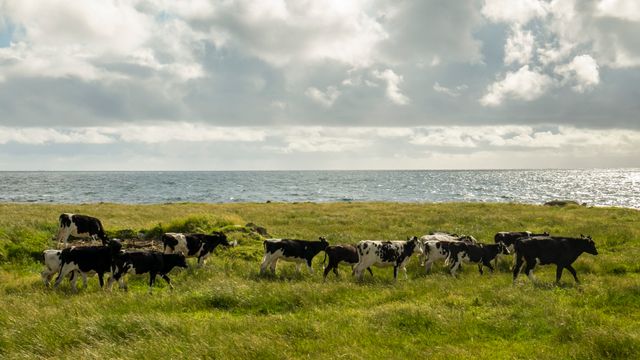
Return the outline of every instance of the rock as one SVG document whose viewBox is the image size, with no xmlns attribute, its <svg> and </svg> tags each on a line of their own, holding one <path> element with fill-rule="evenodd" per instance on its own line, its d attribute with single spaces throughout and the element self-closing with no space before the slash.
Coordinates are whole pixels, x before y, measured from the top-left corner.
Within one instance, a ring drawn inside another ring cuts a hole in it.
<svg viewBox="0 0 640 360">
<path fill-rule="evenodd" d="M 554 200 L 543 203 L 546 206 L 558 206 L 562 207 L 570 205 L 574 205 L 579 206 L 580 204 L 579 202 L 572 200 Z"/>
</svg>

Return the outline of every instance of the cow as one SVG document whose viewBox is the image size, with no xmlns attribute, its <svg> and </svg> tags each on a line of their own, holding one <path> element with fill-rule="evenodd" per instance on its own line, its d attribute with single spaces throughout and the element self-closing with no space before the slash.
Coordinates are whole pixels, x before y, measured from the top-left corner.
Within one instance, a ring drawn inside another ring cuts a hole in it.
<svg viewBox="0 0 640 360">
<path fill-rule="evenodd" d="M 85 215 L 66 213 L 64 213 L 59 216 L 59 227 L 57 235 L 57 244 L 63 243 L 66 248 L 69 236 L 80 238 L 100 239 L 103 245 L 106 245 L 108 238 L 104 231 L 101 221 L 97 218 Z"/>
<path fill-rule="evenodd" d="M 142 274 L 149 273 L 149 292 L 150 294 L 155 283 L 156 275 L 160 275 L 173 290 L 173 286 L 170 279 L 167 275 L 174 267 L 178 267 L 187 268 L 186 257 L 181 253 L 171 254 L 167 254 L 157 251 L 136 251 L 134 252 L 122 252 L 114 261 L 114 265 L 113 276 L 109 279 L 108 288 L 111 289 L 113 282 L 118 281 L 121 288 L 127 291 L 128 287 L 124 280 L 124 275 L 128 274 Z"/>
<path fill-rule="evenodd" d="M 451 275 L 454 276 L 462 261 L 465 260 L 472 263 L 476 263 L 480 274 L 483 275 L 483 266 L 487 266 L 492 273 L 494 269 L 490 262 L 501 254 L 510 255 L 509 249 L 502 243 L 492 244 L 485 244 L 477 243 L 477 244 L 462 242 L 452 242 L 448 248 L 449 254 L 445 263 L 450 266 Z"/>
<path fill-rule="evenodd" d="M 104 274 L 112 271 L 112 266 L 116 257 L 119 256 L 122 246 L 118 240 L 112 239 L 107 242 L 107 245 L 99 246 L 92 246 L 74 247 L 63 249 L 60 256 L 61 266 L 53 288 L 57 288 L 64 277 L 69 273 L 73 271 L 78 271 L 83 278 L 84 285 L 86 289 L 86 278 L 87 274 L 95 272 L 98 276 L 100 287 L 102 288 L 104 284 Z M 74 284 L 72 284 L 73 291 L 77 291 Z"/>
<path fill-rule="evenodd" d="M 51 280 L 55 274 L 59 272 L 61 265 L 60 259 L 62 250 L 57 250 L 52 249 L 48 250 L 43 250 L 43 258 L 45 267 L 41 274 L 42 280 L 45 286 L 49 288 Z M 77 279 L 75 270 L 69 273 L 69 279 L 72 284 L 72 288 L 76 287 L 75 283 Z M 86 288 L 86 282 L 85 285 Z"/>
<path fill-rule="evenodd" d="M 203 266 L 206 259 L 215 249 L 218 245 L 231 246 L 237 245 L 237 242 L 229 243 L 225 234 L 221 232 L 214 232 L 211 234 L 203 234 L 195 233 L 191 234 L 175 233 L 166 233 L 162 235 L 162 239 L 164 247 L 163 252 L 166 254 L 171 254 L 179 252 L 183 253 L 185 257 L 197 257 L 197 263 L 199 267 Z"/>
<path fill-rule="evenodd" d="M 359 261 L 355 266 L 352 273 L 360 280 L 365 269 L 371 266 L 385 267 L 390 266 L 394 266 L 394 281 L 397 280 L 398 267 L 403 270 L 406 278 L 407 278 L 406 264 L 414 252 L 422 253 L 422 249 L 418 237 L 414 236 L 405 241 L 386 241 L 364 240 L 359 242 L 356 247 L 358 252 Z"/>
<path fill-rule="evenodd" d="M 425 265 L 425 272 L 429 273 L 434 262 L 438 260 L 446 260 L 449 255 L 449 248 L 451 244 L 459 242 L 471 243 L 472 244 L 477 243 L 477 241 L 474 237 L 466 235 L 459 236 L 454 234 L 442 233 L 434 233 L 422 236 L 420 240 L 423 251 L 421 265 Z"/>
<path fill-rule="evenodd" d="M 352 270 L 356 263 L 357 264 L 359 260 L 357 250 L 355 246 L 351 245 L 335 245 L 333 246 L 328 246 L 325 250 L 325 256 L 323 262 L 324 272 L 323 276 L 325 280 L 329 272 L 332 270 L 336 276 L 339 276 L 338 271 L 338 266 L 340 262 L 345 262 L 352 265 Z M 328 266 L 324 267 L 327 257 L 329 258 Z M 372 276 L 373 276 L 372 270 L 370 268 L 366 268 Z"/>
<path fill-rule="evenodd" d="M 313 274 L 312 259 L 321 251 L 323 251 L 330 245 L 324 237 L 319 237 L 319 241 L 314 241 L 290 239 L 268 239 L 263 242 L 265 253 L 260 268 L 260 273 L 263 274 L 268 267 L 274 275 L 276 266 L 279 259 L 286 261 L 296 262 L 296 270 L 300 274 L 300 266 L 305 262 L 310 273 Z"/>
<path fill-rule="evenodd" d="M 544 232 L 539 234 L 535 234 L 529 231 L 513 232 L 509 232 L 503 231 L 495 234 L 494 239 L 494 243 L 502 243 L 508 247 L 509 251 L 513 252 L 514 250 L 513 245 L 515 241 L 521 238 L 525 238 L 539 236 L 549 236 L 549 232 Z"/>
<path fill-rule="evenodd" d="M 535 283 L 535 278 L 533 274 L 533 270 L 537 264 L 543 265 L 554 264 L 557 266 L 556 273 L 556 284 L 559 283 L 562 273 L 565 268 L 572 274 L 577 284 L 579 282 L 575 269 L 571 265 L 583 252 L 595 255 L 599 255 L 593 240 L 590 236 L 583 236 L 582 234 L 580 238 L 558 237 L 552 236 L 525 238 L 521 239 L 515 242 L 514 246 L 516 255 L 516 263 L 513 270 L 513 280 L 514 284 L 524 262 L 526 261 L 525 273 L 531 281 Z"/>
</svg>

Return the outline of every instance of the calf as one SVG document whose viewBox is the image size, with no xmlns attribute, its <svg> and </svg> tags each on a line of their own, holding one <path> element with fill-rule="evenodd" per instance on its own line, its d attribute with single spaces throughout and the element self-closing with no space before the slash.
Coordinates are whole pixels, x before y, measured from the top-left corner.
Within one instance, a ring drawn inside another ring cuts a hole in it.
<svg viewBox="0 0 640 360">
<path fill-rule="evenodd" d="M 204 234 L 194 234 L 172 233 L 167 233 L 163 234 L 162 239 L 164 246 L 164 254 L 172 254 L 178 252 L 183 253 L 187 257 L 197 257 L 197 262 L 198 266 L 202 266 L 207 257 L 213 252 L 218 245 L 231 246 L 235 246 L 237 242 L 229 243 L 225 234 L 221 232 L 214 232 L 210 235 Z"/>
<path fill-rule="evenodd" d="M 324 237 L 320 237 L 318 241 L 297 240 L 287 239 L 268 239 L 263 242 L 265 253 L 260 269 L 262 275 L 269 267 L 274 275 L 276 266 L 279 259 L 286 261 L 297 262 L 296 269 L 299 274 L 301 263 L 306 263 L 310 273 L 313 273 L 312 260 L 320 251 L 324 251 L 327 247 L 328 243 Z"/>
<path fill-rule="evenodd" d="M 57 237 L 57 243 L 64 243 L 65 248 L 66 247 L 69 236 L 80 238 L 100 239 L 105 246 L 108 240 L 108 239 L 100 220 L 94 217 L 85 215 L 66 213 L 64 213 L 59 216 L 59 227 Z"/>
<path fill-rule="evenodd" d="M 526 260 L 525 274 L 534 282 L 533 270 L 536 265 L 556 264 L 556 283 L 559 283 L 562 273 L 565 268 L 570 271 L 577 283 L 579 283 L 575 269 L 572 267 L 572 263 L 584 252 L 594 255 L 598 254 L 595 244 L 590 236 L 586 237 L 581 235 L 581 238 L 552 237 L 548 236 L 544 237 L 536 237 L 517 240 L 514 245 L 516 256 L 516 262 L 513 272 L 513 282 L 515 283 L 517 277 L 524 262 Z"/>
<path fill-rule="evenodd" d="M 363 271 L 373 265 L 380 267 L 390 266 L 394 266 L 394 281 L 397 280 L 397 276 L 398 268 L 402 268 L 407 279 L 406 265 L 411 256 L 415 252 L 422 253 L 422 249 L 418 238 L 415 236 L 406 241 L 380 241 L 366 240 L 360 241 L 357 245 L 357 249 L 359 260 L 353 270 L 353 274 L 361 280 Z"/>
<path fill-rule="evenodd" d="M 336 276 L 338 276 L 338 266 L 340 262 L 345 262 L 352 265 L 352 270 L 356 263 L 357 264 L 359 260 L 357 250 L 355 246 L 351 245 L 337 245 L 333 246 L 328 246 L 325 250 L 325 257 L 323 261 L 323 266 L 328 256 L 329 261 L 328 266 L 324 268 L 324 280 L 332 269 Z M 370 268 L 366 268 L 372 276 L 373 276 L 372 270 Z"/>
<path fill-rule="evenodd" d="M 434 262 L 438 260 L 446 260 L 449 255 L 449 249 L 452 244 L 460 242 L 468 243 L 472 244 L 477 243 L 476 239 L 471 236 L 463 235 L 464 236 L 453 235 L 445 233 L 436 233 L 428 235 L 422 236 L 420 240 L 423 252 L 421 265 L 425 265 L 425 272 L 429 273 Z"/>
<path fill-rule="evenodd" d="M 114 260 L 120 254 L 121 246 L 120 241 L 115 240 L 109 240 L 106 246 L 95 246 L 73 247 L 62 250 L 60 257 L 61 265 L 59 273 L 54 285 L 54 289 L 58 287 L 64 276 L 73 271 L 78 271 L 82 276 L 86 288 L 86 277 L 88 273 L 96 272 L 98 275 L 99 282 L 101 289 L 104 284 L 103 274 L 111 271 Z M 75 284 L 72 284 L 74 292 L 76 291 Z"/>
<path fill-rule="evenodd" d="M 45 286 L 49 288 L 52 277 L 60 271 L 61 263 L 60 257 L 61 257 L 62 250 L 43 250 L 43 256 L 45 268 L 41 273 L 42 280 Z M 72 284 L 72 287 L 75 288 L 76 276 L 75 277 L 76 272 L 74 271 L 69 274 L 69 279 Z M 86 288 L 86 282 L 85 285 Z"/>
<path fill-rule="evenodd" d="M 477 264 L 480 274 L 483 275 L 483 266 L 487 266 L 492 273 L 494 269 L 490 262 L 501 254 L 508 254 L 510 253 L 508 249 L 503 243 L 491 244 L 476 244 L 461 242 L 454 242 L 449 248 L 449 254 L 445 262 L 450 265 L 451 276 L 454 276 L 463 259 L 464 260 Z"/>
<path fill-rule="evenodd" d="M 115 259 L 114 264 L 113 276 L 109 280 L 108 288 L 110 289 L 114 281 L 118 281 L 121 288 L 128 289 L 127 285 L 124 281 L 124 275 L 129 273 L 134 274 L 140 274 L 149 273 L 149 292 L 151 293 L 155 281 L 156 275 L 160 275 L 169 285 L 172 290 L 173 288 L 170 278 L 166 275 L 175 267 L 187 268 L 185 256 L 181 253 L 175 254 L 164 254 L 158 251 L 138 251 L 136 252 L 125 252 L 121 254 Z"/>
</svg>

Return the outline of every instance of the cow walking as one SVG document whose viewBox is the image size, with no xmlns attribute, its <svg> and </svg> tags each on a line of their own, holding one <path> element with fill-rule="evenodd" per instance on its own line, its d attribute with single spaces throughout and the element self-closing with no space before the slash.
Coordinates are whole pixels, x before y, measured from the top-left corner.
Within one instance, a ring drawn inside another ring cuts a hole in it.
<svg viewBox="0 0 640 360">
<path fill-rule="evenodd" d="M 113 276 L 109 279 L 108 288 L 111 289 L 113 282 L 118 281 L 121 289 L 128 290 L 128 286 L 124 280 L 124 275 L 129 274 L 142 274 L 149 273 L 149 293 L 151 293 L 154 285 L 156 276 L 159 275 L 167 282 L 171 289 L 174 289 L 171 281 L 167 274 L 175 267 L 187 268 L 186 258 L 182 253 L 174 254 L 165 254 L 158 251 L 136 251 L 134 252 L 125 252 L 120 254 L 114 261 L 114 265 Z"/>
<path fill-rule="evenodd" d="M 335 245 L 333 246 L 328 246 L 325 250 L 325 255 L 324 259 L 322 263 L 324 264 L 328 258 L 329 260 L 328 265 L 324 268 L 324 272 L 323 276 L 325 280 L 330 271 L 333 271 L 336 276 L 339 276 L 338 270 L 338 266 L 342 261 L 351 265 L 353 271 L 354 266 L 358 263 L 359 259 L 356 247 L 352 245 Z M 372 276 L 373 276 L 371 268 L 366 268 Z"/>
<path fill-rule="evenodd" d="M 422 251 L 418 238 L 415 236 L 406 241 L 384 241 L 364 240 L 359 242 L 356 247 L 358 252 L 359 260 L 353 270 L 353 274 L 360 280 L 364 270 L 372 266 L 382 267 L 393 266 L 394 270 L 394 281 L 397 280 L 398 267 L 404 271 L 405 278 L 408 278 L 406 269 L 406 265 L 411 256 L 414 252 L 421 253 Z"/>
<path fill-rule="evenodd" d="M 162 239 L 164 247 L 163 252 L 166 254 L 183 253 L 185 257 L 196 257 L 198 266 L 202 267 L 208 256 L 212 254 L 216 247 L 220 245 L 227 246 L 236 246 L 236 242 L 229 243 L 225 234 L 221 232 L 214 232 L 211 234 L 199 234 L 167 233 L 163 234 Z"/>
<path fill-rule="evenodd" d="M 277 263 L 281 259 L 285 261 L 295 262 L 297 272 L 300 273 L 300 268 L 303 263 L 307 265 L 309 272 L 313 275 L 312 260 L 320 251 L 324 251 L 329 244 L 324 237 L 320 237 L 318 241 L 313 241 L 289 239 L 268 239 L 263 242 L 265 253 L 260 269 L 261 275 L 269 268 L 274 275 Z"/>
<path fill-rule="evenodd" d="M 492 273 L 494 270 L 491 261 L 495 259 L 499 255 L 503 254 L 507 255 L 510 254 L 509 250 L 503 243 L 491 244 L 476 244 L 461 242 L 454 242 L 450 244 L 449 250 L 449 254 L 445 262 L 450 265 L 450 269 L 451 275 L 455 277 L 456 272 L 463 260 L 466 261 L 477 264 L 479 272 L 482 276 L 484 266 L 488 267 Z"/>
<path fill-rule="evenodd" d="M 515 283 L 517 277 L 524 262 L 526 261 L 525 273 L 533 283 L 536 280 L 533 274 L 533 270 L 537 264 L 543 265 L 552 264 L 556 264 L 556 283 L 559 283 L 563 270 L 566 269 L 572 274 L 577 284 L 579 282 L 575 269 L 571 265 L 583 252 L 595 255 L 599 255 L 594 242 L 590 236 L 578 238 L 556 237 L 536 237 L 517 240 L 514 245 L 516 256 L 516 262 L 513 272 L 513 282 Z"/>
<path fill-rule="evenodd" d="M 104 284 L 104 274 L 111 272 L 116 257 L 120 255 L 121 248 L 122 246 L 118 240 L 113 239 L 108 242 L 106 246 L 92 246 L 74 247 L 63 249 L 60 256 L 60 261 L 61 267 L 53 288 L 57 288 L 64 277 L 72 271 L 77 271 L 82 276 L 85 289 L 87 283 L 86 278 L 87 274 L 93 273 L 97 273 L 101 289 Z M 72 283 L 72 289 L 76 292 L 75 283 Z"/>
</svg>

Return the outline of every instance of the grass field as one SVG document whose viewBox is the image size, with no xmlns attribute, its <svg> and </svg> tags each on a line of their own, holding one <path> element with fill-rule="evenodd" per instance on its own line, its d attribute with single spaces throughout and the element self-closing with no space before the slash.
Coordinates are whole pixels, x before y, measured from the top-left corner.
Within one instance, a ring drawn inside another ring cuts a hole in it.
<svg viewBox="0 0 640 360">
<path fill-rule="evenodd" d="M 541 359 L 640 358 L 640 211 L 614 208 L 556 207 L 504 204 L 402 204 L 392 203 L 288 204 L 269 204 L 61 205 L 0 204 L 0 358 L 189 358 L 279 359 L 283 358 L 364 359 L 431 358 Z M 374 269 L 374 278 L 366 276 L 361 284 L 351 279 L 349 267 L 341 268 L 342 277 L 322 283 L 321 268 L 322 252 L 314 261 L 315 275 L 296 274 L 294 265 L 280 262 L 276 277 L 258 275 L 262 249 L 260 238 L 236 231 L 229 236 L 239 241 L 239 247 L 216 251 L 203 268 L 175 269 L 171 276 L 176 288 L 171 292 L 160 279 L 152 295 L 147 294 L 146 277 L 129 277 L 129 293 L 114 289 L 111 293 L 100 290 L 95 277 L 89 279 L 89 288 L 73 295 L 66 281 L 57 291 L 45 289 L 40 280 L 41 265 L 38 260 L 42 250 L 53 247 L 52 239 L 60 212 L 74 212 L 98 216 L 111 233 L 128 229 L 152 236 L 166 230 L 206 231 L 225 226 L 250 222 L 266 227 L 272 236 L 315 239 L 322 234 L 333 244 L 354 243 L 363 239 L 401 239 L 435 230 L 472 234 L 482 241 L 491 242 L 496 231 L 525 229 L 571 236 L 590 233 L 596 242 L 600 255 L 583 254 L 574 265 L 583 284 L 577 286 L 567 271 L 560 286 L 553 286 L 555 267 L 537 267 L 536 272 L 540 283 L 534 287 L 524 275 L 515 286 L 511 284 L 510 258 L 503 258 L 496 273 L 479 276 L 476 266 L 464 266 L 457 279 L 451 278 L 441 264 L 435 264 L 433 274 L 425 275 L 414 258 L 409 264 L 409 279 L 392 282 L 392 268 Z"/>
</svg>

